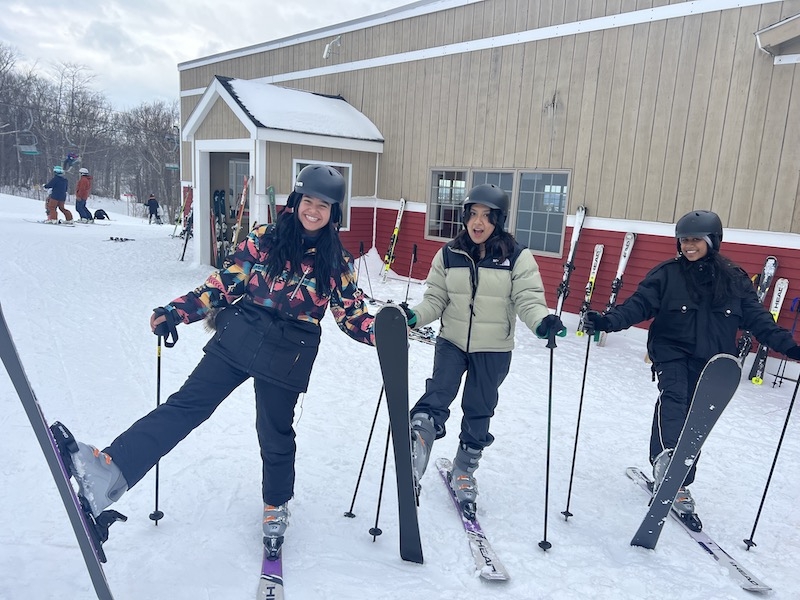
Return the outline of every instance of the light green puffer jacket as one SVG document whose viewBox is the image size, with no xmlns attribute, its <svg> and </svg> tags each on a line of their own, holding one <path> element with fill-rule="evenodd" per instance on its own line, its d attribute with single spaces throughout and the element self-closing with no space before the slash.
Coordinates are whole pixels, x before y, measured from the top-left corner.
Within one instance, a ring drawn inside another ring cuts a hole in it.
<svg viewBox="0 0 800 600">
<path fill-rule="evenodd" d="M 518 245 L 512 259 L 498 265 L 491 259 L 483 259 L 477 265 L 467 253 L 453 248 L 448 244 L 438 251 L 433 260 L 427 279 L 427 287 L 422 302 L 412 308 L 418 318 L 415 327 L 421 327 L 441 318 L 439 335 L 466 352 L 503 352 L 513 350 L 516 315 L 534 332 L 543 318 L 549 314 L 538 266 L 531 252 Z M 449 268 L 445 267 L 444 253 L 451 253 L 448 259 Z"/>
</svg>

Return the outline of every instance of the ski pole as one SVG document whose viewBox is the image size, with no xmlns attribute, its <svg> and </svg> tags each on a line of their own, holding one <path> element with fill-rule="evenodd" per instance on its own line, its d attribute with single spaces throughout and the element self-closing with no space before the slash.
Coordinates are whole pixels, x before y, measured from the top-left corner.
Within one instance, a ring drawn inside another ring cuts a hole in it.
<svg viewBox="0 0 800 600">
<path fill-rule="evenodd" d="M 368 453 L 375 427 L 384 391 L 384 387 L 382 386 L 369 434 L 366 444 L 363 458 L 354 491 L 350 507 L 348 511 L 343 514 L 350 519 L 355 517 L 353 510 L 365 465 Z"/>
<path fill-rule="evenodd" d="M 373 542 L 375 542 L 377 537 L 382 534 L 382 530 L 378 526 L 380 510 L 385 479 L 386 469 L 388 458 L 389 444 L 391 435 L 391 425 L 387 428 L 387 432 L 384 457 L 384 458 L 377 505 L 376 512 L 375 523 L 374 527 L 370 528 L 369 532 L 373 537 Z"/>
<path fill-rule="evenodd" d="M 782 386 L 783 381 L 785 378 L 785 372 L 787 361 L 785 355 L 780 362 L 773 381 L 772 387 L 774 388 L 777 382 L 779 387 Z M 798 316 L 800 313 L 800 306 L 797 305 L 800 303 L 800 297 L 795 297 L 792 302 L 790 309 L 790 311 L 795 313 L 791 330 L 792 335 L 794 335 L 798 320 Z"/>
<path fill-rule="evenodd" d="M 149 516 L 150 519 L 154 521 L 155 526 L 158 526 L 158 521 L 164 517 L 164 513 L 158 509 L 159 491 L 159 462 L 157 462 L 155 466 L 155 506 L 154 510 Z M 159 334 L 157 342 L 157 380 L 156 401 L 157 409 L 160 405 L 161 381 L 161 358 L 162 338 Z"/>
<path fill-rule="evenodd" d="M 760 503 L 750 536 L 749 538 L 743 540 L 746 546 L 747 552 L 752 547 L 757 546 L 753 539 L 756 529 L 765 501 L 767 493 L 774 471 L 783 440 L 787 429 L 795 400 L 798 394 L 798 388 L 800 388 L 800 377 L 799 377 L 788 409 L 786 417 L 773 460 Z"/>
<path fill-rule="evenodd" d="M 410 284 L 411 277 L 413 266 L 417 261 L 417 245 L 413 243 L 411 262 L 409 268 L 409 272 L 408 276 L 407 287 L 405 297 L 405 301 L 407 304 L 408 299 Z"/>
<path fill-rule="evenodd" d="M 375 301 L 371 285 L 371 281 L 369 275 L 367 262 L 365 259 L 363 263 L 367 277 L 367 280 L 370 292 L 369 301 L 370 304 L 374 304 Z M 359 248 L 359 269 L 364 255 L 364 242 L 361 240 Z"/>
<path fill-rule="evenodd" d="M 567 501 L 565 510 L 562 513 L 566 520 L 573 515 L 569 510 L 571 496 L 573 484 L 575 466 L 580 426 L 584 396 L 586 378 L 589 355 L 593 335 L 589 334 L 587 342 L 581 389 L 579 400 L 579 404 L 578 411 L 571 467 L 569 481 Z"/>
<path fill-rule="evenodd" d="M 539 547 L 546 551 L 553 546 L 547 539 L 548 504 L 549 492 L 550 468 L 551 440 L 552 406 L 554 349 L 557 347 L 555 339 L 557 332 L 552 328 L 548 333 L 548 341 L 546 347 L 550 349 L 548 391 L 548 409 L 547 430 L 546 453 L 545 491 L 544 508 L 544 532 L 542 541 L 539 542 Z"/>
</svg>

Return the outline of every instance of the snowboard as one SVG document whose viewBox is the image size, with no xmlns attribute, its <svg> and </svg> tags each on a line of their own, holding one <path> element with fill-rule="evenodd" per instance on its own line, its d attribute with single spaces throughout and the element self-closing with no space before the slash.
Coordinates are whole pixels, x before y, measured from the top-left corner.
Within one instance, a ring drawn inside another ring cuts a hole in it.
<svg viewBox="0 0 800 600">
<path fill-rule="evenodd" d="M 668 467 L 663 481 L 654 495 L 644 519 L 632 540 L 631 545 L 654 549 L 677 494 L 699 453 L 704 442 L 738 387 L 741 377 L 741 368 L 737 357 L 726 354 L 717 354 L 708 361 L 700 375 L 688 414 Z"/>
<path fill-rule="evenodd" d="M 107 527 L 116 520 L 126 520 L 126 518 L 115 511 L 106 511 L 96 518 L 92 515 L 87 501 L 75 492 L 70 479 L 71 464 L 65 463 L 57 442 L 69 443 L 69 439 L 65 437 L 66 428 L 55 422 L 52 429 L 48 425 L 22 365 L 0 305 L 0 356 L 24 408 L 54 479 L 67 513 L 96 593 L 99 600 L 114 600 L 101 564 L 107 561 L 101 545 L 107 538 Z"/>
<path fill-rule="evenodd" d="M 417 514 L 417 494 L 411 456 L 411 439 L 409 409 L 408 378 L 408 348 L 407 323 L 404 311 L 396 305 L 385 305 L 376 314 L 374 328 L 377 351 L 385 388 L 394 454 L 398 501 L 401 559 L 422 564 L 423 558 Z"/>
</svg>

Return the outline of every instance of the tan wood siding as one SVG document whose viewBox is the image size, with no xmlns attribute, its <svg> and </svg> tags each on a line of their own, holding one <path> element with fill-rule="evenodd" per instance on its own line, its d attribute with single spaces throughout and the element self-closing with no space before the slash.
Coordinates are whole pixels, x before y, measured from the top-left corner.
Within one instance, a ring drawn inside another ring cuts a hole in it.
<svg viewBox="0 0 800 600">
<path fill-rule="evenodd" d="M 212 107 L 206 117 L 198 128 L 195 134 L 195 139 L 200 140 L 229 139 L 235 139 L 250 138 L 250 133 L 224 101 L 217 100 Z"/>
</svg>

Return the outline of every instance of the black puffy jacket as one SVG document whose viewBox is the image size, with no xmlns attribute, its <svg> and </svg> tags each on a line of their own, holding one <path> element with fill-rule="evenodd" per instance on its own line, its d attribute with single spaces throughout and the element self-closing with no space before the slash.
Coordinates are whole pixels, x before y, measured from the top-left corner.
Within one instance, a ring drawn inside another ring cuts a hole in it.
<svg viewBox="0 0 800 600">
<path fill-rule="evenodd" d="M 759 302 L 751 282 L 744 271 L 735 265 L 730 267 L 735 293 L 715 303 L 711 290 L 716 266 L 710 256 L 690 264 L 683 255 L 655 266 L 644 278 L 632 296 L 607 314 L 611 331 L 619 331 L 652 318 L 647 343 L 649 355 L 654 363 L 686 358 L 696 358 L 704 361 L 719 353 L 735 354 L 738 329 L 751 331 L 760 342 L 777 351 L 783 353 L 796 345 L 790 332 L 778 326 L 767 309 Z M 698 289 L 700 293 L 690 293 L 690 289 Z M 694 283 L 687 281 L 690 276 Z"/>
</svg>

